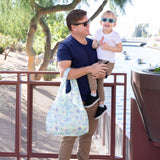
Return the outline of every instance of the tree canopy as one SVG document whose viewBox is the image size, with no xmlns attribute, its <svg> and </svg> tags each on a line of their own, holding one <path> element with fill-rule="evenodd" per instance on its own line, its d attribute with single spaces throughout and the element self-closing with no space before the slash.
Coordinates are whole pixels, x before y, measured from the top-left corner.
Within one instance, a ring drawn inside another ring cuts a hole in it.
<svg viewBox="0 0 160 160">
<path fill-rule="evenodd" d="M 149 24 L 147 23 L 145 24 L 141 24 L 137 25 L 133 34 L 134 37 L 147 37 L 148 35 L 148 31 L 147 30 L 149 26 Z"/>
</svg>

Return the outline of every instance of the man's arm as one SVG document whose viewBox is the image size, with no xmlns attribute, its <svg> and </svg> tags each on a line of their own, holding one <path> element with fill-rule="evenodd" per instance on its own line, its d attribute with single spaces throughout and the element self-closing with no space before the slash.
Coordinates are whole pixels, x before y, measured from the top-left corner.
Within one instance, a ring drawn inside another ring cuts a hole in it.
<svg viewBox="0 0 160 160">
<path fill-rule="evenodd" d="M 105 77 L 105 64 L 94 63 L 94 64 L 89 66 L 78 68 L 71 68 L 70 71 L 68 75 L 68 79 L 76 79 L 83 76 L 89 74 L 90 72 L 93 76 L 94 75 L 95 78 L 101 78 Z M 71 66 L 71 61 L 69 60 L 66 60 L 58 62 L 58 66 L 60 73 L 61 77 L 63 77 L 64 71 Z"/>
</svg>

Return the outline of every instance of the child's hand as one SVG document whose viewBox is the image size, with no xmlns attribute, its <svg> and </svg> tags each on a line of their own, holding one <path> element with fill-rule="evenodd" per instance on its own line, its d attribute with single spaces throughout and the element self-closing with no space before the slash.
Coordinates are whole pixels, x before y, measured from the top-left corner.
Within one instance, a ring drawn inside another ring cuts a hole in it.
<svg viewBox="0 0 160 160">
<path fill-rule="evenodd" d="M 104 37 L 104 35 L 99 42 L 99 45 L 102 46 L 104 42 L 103 43 Z"/>
</svg>

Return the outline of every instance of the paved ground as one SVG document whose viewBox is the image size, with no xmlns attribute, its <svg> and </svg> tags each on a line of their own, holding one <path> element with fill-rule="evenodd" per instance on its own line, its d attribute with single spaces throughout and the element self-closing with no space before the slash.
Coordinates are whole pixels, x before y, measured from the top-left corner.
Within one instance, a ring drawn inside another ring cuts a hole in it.
<svg viewBox="0 0 160 160">
<path fill-rule="evenodd" d="M 0 70 L 27 70 L 28 61 L 28 57 L 26 53 L 24 52 L 10 52 L 7 57 L 6 60 L 4 60 L 5 56 L 4 54 L 0 54 Z"/>
</svg>

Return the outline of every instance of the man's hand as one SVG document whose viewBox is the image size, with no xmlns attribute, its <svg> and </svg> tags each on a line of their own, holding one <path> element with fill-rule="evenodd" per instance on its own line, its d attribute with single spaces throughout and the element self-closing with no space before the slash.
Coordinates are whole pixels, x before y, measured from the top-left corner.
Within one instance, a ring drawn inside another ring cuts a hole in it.
<svg viewBox="0 0 160 160">
<path fill-rule="evenodd" d="M 106 64 L 100 64 L 97 62 L 98 63 L 94 63 L 92 66 L 92 70 L 91 73 L 94 79 L 100 78 L 104 78 L 106 75 L 106 70 L 105 72 L 106 68 Z"/>
</svg>

